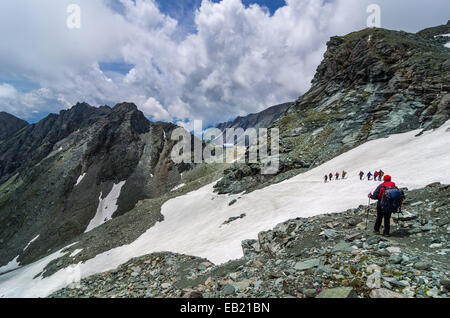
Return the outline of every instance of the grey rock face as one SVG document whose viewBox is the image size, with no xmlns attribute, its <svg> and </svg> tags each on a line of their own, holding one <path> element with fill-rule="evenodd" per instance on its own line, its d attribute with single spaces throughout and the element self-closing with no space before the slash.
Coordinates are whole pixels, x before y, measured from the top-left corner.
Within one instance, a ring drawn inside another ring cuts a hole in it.
<svg viewBox="0 0 450 318">
<path fill-rule="evenodd" d="M 23 128 L 29 125 L 27 122 L 12 115 L 5 112 L 0 112 L 0 144 L 12 136 L 17 132 Z"/>
<path fill-rule="evenodd" d="M 243 117 L 239 116 L 234 121 L 222 123 L 216 127 L 226 134 L 226 129 L 232 128 L 236 129 L 240 128 L 244 130 L 244 131 L 249 128 L 269 128 L 277 119 L 281 117 L 284 113 L 293 103 L 286 103 L 270 107 L 260 112 L 255 114 L 251 114 Z M 240 135 L 237 135 L 238 142 L 243 140 L 240 140 Z"/>
<path fill-rule="evenodd" d="M 118 104 L 114 108 L 106 107 L 95 108 L 83 103 L 63 111 L 58 115 L 51 114 L 36 124 L 31 125 L 19 124 L 24 127 L 0 144 L 0 238 L 7 243 L 0 246 L 0 265 L 4 265 L 19 254 L 20 264 L 25 264 L 45 254 L 50 250 L 66 244 L 85 231 L 91 219 L 95 216 L 99 202 L 99 198 L 104 199 L 110 192 L 114 184 L 126 181 L 121 190 L 117 203 L 118 207 L 113 217 L 122 215 L 134 208 L 140 200 L 155 198 L 169 191 L 179 182 L 181 173 L 190 167 L 186 165 L 175 165 L 170 159 L 170 152 L 174 144 L 170 139 L 171 133 L 177 126 L 167 123 L 150 123 L 135 105 L 127 103 Z M 39 239 L 24 250 L 25 246 L 39 234 Z"/>
<path fill-rule="evenodd" d="M 312 88 L 298 99 L 271 127 L 280 129 L 280 166 L 279 173 L 297 169 L 311 169 L 367 141 L 417 129 L 429 129 L 438 127 L 450 118 L 450 72 L 446 71 L 446 66 L 450 56 L 449 50 L 445 48 L 440 40 L 415 34 L 378 29 L 367 29 L 341 37 L 333 37 L 328 43 L 328 48 L 312 82 Z M 218 183 L 216 188 L 219 193 L 229 193 L 237 189 L 241 191 L 252 187 L 257 181 L 256 173 L 247 173 L 236 175 L 237 171 L 247 171 L 239 164 L 227 171 L 223 179 Z M 251 171 L 258 171 L 258 167 L 251 163 Z"/>
</svg>

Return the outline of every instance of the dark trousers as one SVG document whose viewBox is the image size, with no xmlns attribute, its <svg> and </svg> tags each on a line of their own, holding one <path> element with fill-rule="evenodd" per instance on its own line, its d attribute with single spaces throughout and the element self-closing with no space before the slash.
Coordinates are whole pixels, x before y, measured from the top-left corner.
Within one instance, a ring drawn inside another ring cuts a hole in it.
<svg viewBox="0 0 450 318">
<path fill-rule="evenodd" d="M 383 234 L 385 235 L 389 235 L 390 231 L 390 221 L 392 213 L 390 212 L 382 212 L 380 207 L 378 205 L 377 210 L 377 216 L 374 229 L 377 232 L 379 232 L 384 217 L 384 229 Z"/>
</svg>

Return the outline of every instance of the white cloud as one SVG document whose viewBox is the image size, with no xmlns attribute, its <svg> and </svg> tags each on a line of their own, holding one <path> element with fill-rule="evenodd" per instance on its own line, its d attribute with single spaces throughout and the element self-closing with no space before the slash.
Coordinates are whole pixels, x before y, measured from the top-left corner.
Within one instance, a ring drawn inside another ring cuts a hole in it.
<svg viewBox="0 0 450 318">
<path fill-rule="evenodd" d="M 259 110 L 274 104 L 293 100 L 306 91 L 326 48 L 325 44 L 331 35 L 340 35 L 365 27 L 367 5 L 372 1 L 344 0 L 327 1 L 321 0 L 286 0 L 287 4 L 271 15 L 256 4 L 247 8 L 238 0 L 224 0 L 219 3 L 204 0 L 195 14 L 196 32 L 183 37 L 183 26 L 160 12 L 154 0 L 120 0 L 124 9 L 122 15 L 112 11 L 107 0 L 97 1 L 81 0 L 77 1 L 81 8 L 82 27 L 79 31 L 66 28 L 66 9 L 71 0 L 42 0 L 38 2 L 31 0 L 8 0 L 0 2 L 0 27 L 2 38 L 0 45 L 1 78 L 15 77 L 19 74 L 22 78 L 39 84 L 43 88 L 23 94 L 9 84 L 0 85 L 0 109 L 25 115 L 36 110 L 55 111 L 82 100 L 95 105 L 113 104 L 124 101 L 135 102 L 145 113 L 157 120 L 184 120 L 203 119 L 207 125 Z M 425 24 L 411 21 L 401 23 L 391 17 L 393 13 L 408 15 L 408 10 L 441 13 L 447 5 L 438 0 L 435 7 L 422 2 L 401 0 L 396 1 L 380 0 L 383 23 L 411 31 L 414 24 Z M 105 75 L 99 67 L 99 62 L 123 61 L 134 66 L 128 74 Z M 429 25 L 447 22 L 430 18 L 426 15 Z"/>
<path fill-rule="evenodd" d="M 164 108 L 159 101 L 152 97 L 151 97 L 142 105 L 141 109 L 144 113 L 145 115 L 150 116 L 154 119 L 157 120 L 169 120 L 172 118 L 169 114 Z"/>
<path fill-rule="evenodd" d="M 16 89 L 12 86 L 6 83 L 0 85 L 0 100 L 5 99 L 14 99 L 17 97 L 18 93 Z"/>
</svg>

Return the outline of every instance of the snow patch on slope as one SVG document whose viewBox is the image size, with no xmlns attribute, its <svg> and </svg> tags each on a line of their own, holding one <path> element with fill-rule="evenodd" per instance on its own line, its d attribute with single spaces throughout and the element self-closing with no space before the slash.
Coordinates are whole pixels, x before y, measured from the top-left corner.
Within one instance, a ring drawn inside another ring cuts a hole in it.
<svg viewBox="0 0 450 318">
<path fill-rule="evenodd" d="M 70 257 L 74 257 L 80 253 L 83 249 L 77 249 L 73 251 L 70 255 Z"/>
<path fill-rule="evenodd" d="M 245 195 L 218 195 L 213 192 L 214 183 L 182 196 L 170 200 L 163 205 L 161 212 L 164 216 L 164 221 L 156 224 L 131 244 L 122 246 L 103 253 L 79 265 L 82 278 L 101 272 L 111 270 L 133 258 L 155 252 L 167 251 L 205 257 L 216 263 L 222 263 L 242 256 L 241 241 L 248 239 L 256 239 L 259 232 L 271 229 L 281 222 L 298 217 L 307 217 L 328 213 L 336 213 L 367 204 L 367 193 L 372 192 L 379 183 L 372 181 L 360 181 L 358 174 L 360 170 L 364 171 L 382 169 L 393 176 L 395 182 L 402 187 L 407 187 L 411 190 L 421 188 L 433 182 L 450 183 L 450 120 L 440 128 L 433 131 L 424 132 L 421 136 L 415 137 L 421 130 L 418 130 L 368 142 L 316 168 L 285 181 Z M 23 269 L 18 269 L 14 275 L 0 276 L 0 295 L 5 292 L 8 297 L 46 296 L 65 285 L 64 269 L 34 285 L 28 286 L 30 278 Z M 348 171 L 348 179 L 325 183 L 321 180 L 325 174 L 343 170 Z M 247 214 L 245 218 L 237 220 L 225 227 L 219 227 L 223 222 L 231 217 L 243 213 Z M 20 286 L 28 291 L 26 295 L 9 287 Z M 241 197 L 233 206 L 228 205 L 230 200 Z"/>
<path fill-rule="evenodd" d="M 173 188 L 171 191 L 172 192 L 176 191 L 176 190 L 180 189 L 186 185 L 184 184 L 185 183 L 181 184 Z"/>
<path fill-rule="evenodd" d="M 118 207 L 117 202 L 121 192 L 122 188 L 127 181 L 123 181 L 116 184 L 114 184 L 109 194 L 102 200 L 102 193 L 100 193 L 99 199 L 99 203 L 95 217 L 91 220 L 85 232 L 86 233 L 99 226 L 110 220 L 111 220 L 112 216 L 116 211 Z"/>
<path fill-rule="evenodd" d="M 434 36 L 434 38 L 441 37 L 450 37 L 450 33 L 448 34 L 443 34 Z M 447 43 L 443 45 L 446 46 L 444 47 L 450 48 L 450 42 Z"/>
<path fill-rule="evenodd" d="M 18 261 L 19 256 L 18 256 L 15 258 L 6 265 L 1 267 L 0 268 L 0 274 L 1 274 L 12 271 L 20 267 L 20 265 Z"/>
<path fill-rule="evenodd" d="M 78 186 L 84 178 L 86 175 L 86 173 L 83 174 L 78 177 L 80 178 L 78 178 L 76 183 L 75 186 Z"/>
<path fill-rule="evenodd" d="M 53 291 L 62 288 L 70 283 L 68 280 L 68 271 L 65 269 L 61 270 L 50 277 L 44 278 L 41 276 L 34 278 L 35 276 L 39 275 L 50 262 L 63 256 L 68 252 L 62 252 L 77 243 L 73 243 L 60 250 L 38 261 L 2 275 L 0 275 L 0 298 L 8 298 L 12 297 L 31 298 L 44 297 L 48 295 Z"/>
<path fill-rule="evenodd" d="M 39 238 L 40 235 L 38 235 L 30 241 L 23 250 L 24 251 L 35 241 Z"/>
</svg>

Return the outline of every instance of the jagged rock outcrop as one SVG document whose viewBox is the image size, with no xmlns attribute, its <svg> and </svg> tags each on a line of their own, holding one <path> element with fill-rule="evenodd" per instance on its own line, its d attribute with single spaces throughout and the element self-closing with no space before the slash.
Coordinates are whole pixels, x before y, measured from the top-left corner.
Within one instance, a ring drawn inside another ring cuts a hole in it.
<svg viewBox="0 0 450 318">
<path fill-rule="evenodd" d="M 126 103 L 119 104 L 112 108 L 105 106 L 97 108 L 84 103 L 79 103 L 70 109 L 61 111 L 59 115 L 52 114 L 36 124 L 26 126 L 0 144 L 0 265 L 4 265 L 17 256 L 21 264 L 26 264 L 48 253 L 48 251 L 67 243 L 84 233 L 93 218 L 100 212 L 100 218 L 103 212 L 98 210 L 100 201 L 105 200 L 105 209 L 110 209 L 112 214 L 104 217 L 116 217 L 130 211 L 141 200 L 155 198 L 169 191 L 180 182 L 182 172 L 190 168 L 189 165 L 175 165 L 170 158 L 170 152 L 174 144 L 170 138 L 172 131 L 178 126 L 168 123 L 151 123 L 134 104 Z M 118 199 L 109 202 L 107 198 L 114 187 L 119 187 Z M 99 225 L 105 220 L 99 219 Z M 28 245 L 36 237 L 32 244 Z"/>
<path fill-rule="evenodd" d="M 258 113 L 248 115 L 243 117 L 239 116 L 232 121 L 221 123 L 216 127 L 225 133 L 227 128 L 232 128 L 236 129 L 241 128 L 246 131 L 249 128 L 253 128 L 257 129 L 262 128 L 267 128 L 271 127 L 274 122 L 284 114 L 284 112 L 294 103 L 286 103 L 270 107 Z"/>
<path fill-rule="evenodd" d="M 6 140 L 20 130 L 29 124 L 25 121 L 5 112 L 0 112 L 0 144 L 5 140 Z"/>
<path fill-rule="evenodd" d="M 295 169 L 308 169 L 319 165 L 367 141 L 417 129 L 430 129 L 438 127 L 450 118 L 450 50 L 443 45 L 442 39 L 433 37 L 438 33 L 450 33 L 450 24 L 435 29 L 421 32 L 417 34 L 379 29 L 367 29 L 341 37 L 333 37 L 328 43 L 328 48 L 313 80 L 311 89 L 297 100 L 272 126 L 280 129 L 280 173 Z M 246 169 L 237 163 L 218 184 L 216 188 L 219 193 L 226 193 L 250 189 L 259 183 L 252 173 L 256 168 Z M 247 171 L 251 174 L 236 178 L 233 170 Z"/>
</svg>

